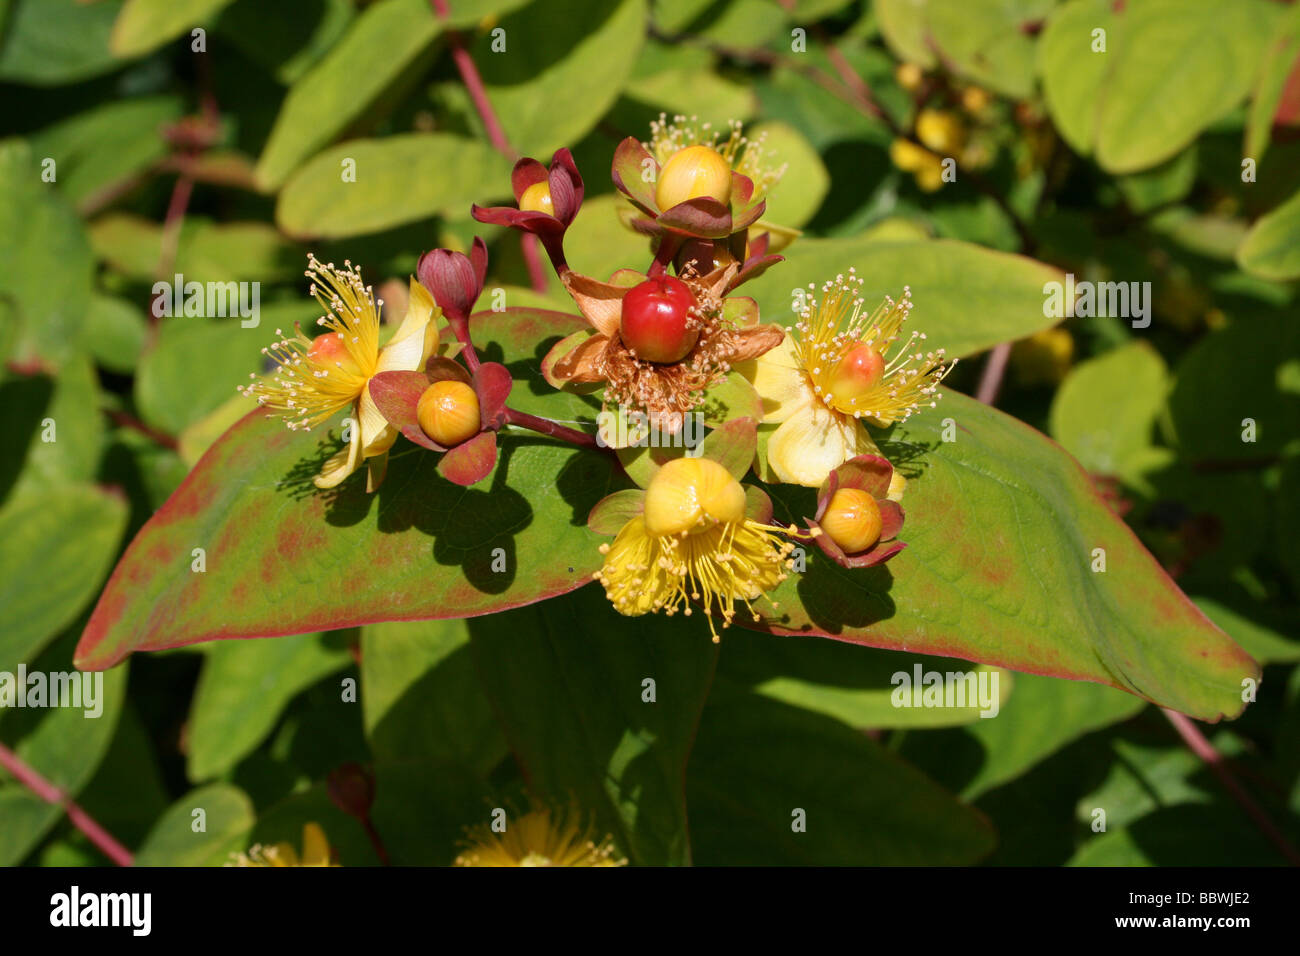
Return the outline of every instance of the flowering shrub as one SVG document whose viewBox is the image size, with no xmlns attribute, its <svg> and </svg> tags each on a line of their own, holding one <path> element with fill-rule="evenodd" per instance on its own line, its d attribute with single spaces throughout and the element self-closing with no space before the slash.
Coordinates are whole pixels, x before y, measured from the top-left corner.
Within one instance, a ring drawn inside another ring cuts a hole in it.
<svg viewBox="0 0 1300 956">
<path fill-rule="evenodd" d="M 729 3 L 719 31 L 714 6 L 619 0 L 289 2 L 275 15 L 253 2 L 68 4 L 15 0 L 0 43 L 0 95 L 43 105 L 14 112 L 0 154 L 10 274 L 0 280 L 9 418 L 21 445 L 3 480 L 5 610 L 0 649 L 0 796 L 23 811 L 0 819 L 0 862 L 298 865 L 591 865 L 718 863 L 1272 863 L 1292 853 L 1294 767 L 1296 564 L 1296 280 L 1300 16 L 1270 0 L 1031 4 L 870 3 Z M 1196 754 L 1244 754 L 1268 794 L 1195 798 Z M 1223 856 L 1175 845 L 1186 828 L 1248 827 L 1231 799 L 1244 796 L 1253 819 L 1284 818 Z M 82 39 L 55 58 L 37 56 L 57 6 Z M 1181 85 L 1132 51 L 1155 45 L 1206 82 Z M 1211 65 L 1199 35 L 1224 37 Z M 86 804 L 64 819 L 62 795 Z"/>
</svg>

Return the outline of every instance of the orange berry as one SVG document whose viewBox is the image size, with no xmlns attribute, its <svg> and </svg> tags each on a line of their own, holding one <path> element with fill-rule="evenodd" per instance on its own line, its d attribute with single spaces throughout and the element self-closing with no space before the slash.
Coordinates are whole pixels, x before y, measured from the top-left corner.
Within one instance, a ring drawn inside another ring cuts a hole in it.
<svg viewBox="0 0 1300 956">
<path fill-rule="evenodd" d="M 422 430 L 432 440 L 446 447 L 452 447 L 469 439 L 480 431 L 480 411 L 478 397 L 472 388 L 463 382 L 452 380 L 444 380 L 431 384 L 421 395 L 417 407 L 417 419 Z"/>
</svg>

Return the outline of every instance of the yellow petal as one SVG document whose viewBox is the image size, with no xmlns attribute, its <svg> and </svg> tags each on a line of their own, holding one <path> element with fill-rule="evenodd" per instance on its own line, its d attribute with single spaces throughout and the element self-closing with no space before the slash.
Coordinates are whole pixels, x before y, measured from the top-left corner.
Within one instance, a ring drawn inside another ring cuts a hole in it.
<svg viewBox="0 0 1300 956">
<path fill-rule="evenodd" d="M 363 457 L 367 458 L 381 454 L 389 450 L 396 441 L 399 432 L 388 423 L 371 397 L 368 382 L 354 408 L 355 434 L 359 436 Z"/>
<path fill-rule="evenodd" d="M 794 341 L 787 334 L 779 345 L 755 359 L 736 364 L 735 368 L 753 384 L 763 403 L 764 423 L 783 422 L 815 399 L 806 377 L 800 370 L 794 351 Z"/>
<path fill-rule="evenodd" d="M 393 338 L 381 351 L 376 366 L 375 373 L 387 371 L 411 371 L 421 369 L 437 343 L 438 334 L 436 325 L 432 321 L 434 312 L 431 299 L 423 288 L 412 283 L 411 303 L 406 316 Z"/>
<path fill-rule="evenodd" d="M 330 849 L 324 833 L 320 826 L 312 821 L 304 825 L 302 861 L 302 866 L 328 866 L 330 862 Z"/>
<path fill-rule="evenodd" d="M 832 470 L 850 458 L 863 454 L 879 454 L 879 450 L 862 424 L 856 419 L 833 412 L 817 401 L 812 401 L 795 412 L 773 433 L 767 448 L 768 465 L 782 482 L 819 487 Z"/>
<path fill-rule="evenodd" d="M 363 459 L 360 429 L 353 425 L 350 443 L 325 462 L 319 475 L 312 480 L 318 488 L 327 489 L 335 487 L 355 471 Z"/>
</svg>

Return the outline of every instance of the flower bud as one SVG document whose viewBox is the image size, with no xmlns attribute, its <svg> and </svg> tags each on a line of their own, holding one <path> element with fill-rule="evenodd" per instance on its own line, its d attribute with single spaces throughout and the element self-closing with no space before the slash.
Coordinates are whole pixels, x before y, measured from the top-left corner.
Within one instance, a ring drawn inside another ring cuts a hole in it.
<svg viewBox="0 0 1300 956">
<path fill-rule="evenodd" d="M 316 337 L 308 348 L 307 355 L 310 361 L 329 370 L 340 369 L 348 375 L 363 376 L 362 371 L 347 348 L 342 332 L 327 332 Z"/>
<path fill-rule="evenodd" d="M 554 215 L 554 209 L 548 181 L 542 181 L 533 184 L 524 191 L 519 200 L 519 210 L 527 212 L 540 212 L 550 215 Z"/>
<path fill-rule="evenodd" d="M 879 506 L 871 494 L 864 490 L 844 487 L 835 491 L 824 513 L 818 523 L 831 540 L 847 554 L 851 555 L 867 550 L 878 541 L 882 528 L 882 518 Z"/>
<path fill-rule="evenodd" d="M 417 420 L 422 430 L 429 438 L 445 447 L 451 447 L 466 441 L 480 431 L 480 410 L 477 394 L 468 384 L 454 380 L 443 380 L 432 384 L 422 393 L 417 405 Z"/>
<path fill-rule="evenodd" d="M 732 170 L 728 162 L 715 150 L 707 146 L 698 145 L 685 148 L 672 155 L 659 173 L 655 196 L 658 207 L 662 211 L 694 198 L 708 197 L 725 204 L 730 202 Z"/>
<path fill-rule="evenodd" d="M 744 520 L 746 502 L 744 488 L 723 466 L 707 458 L 680 458 L 669 461 L 653 476 L 646 493 L 644 511 L 646 531 L 655 536 L 690 534 L 708 530 L 718 524 L 738 523 Z"/>
<path fill-rule="evenodd" d="M 883 378 L 885 363 L 881 353 L 865 342 L 860 342 L 845 353 L 834 365 L 827 381 L 826 391 L 838 402 L 850 402 L 862 398 L 877 386 Z"/>
</svg>

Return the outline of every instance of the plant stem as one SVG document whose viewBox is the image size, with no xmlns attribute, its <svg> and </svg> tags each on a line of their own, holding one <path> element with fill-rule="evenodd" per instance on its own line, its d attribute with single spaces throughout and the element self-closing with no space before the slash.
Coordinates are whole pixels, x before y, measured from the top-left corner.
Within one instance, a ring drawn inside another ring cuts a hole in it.
<svg viewBox="0 0 1300 956">
<path fill-rule="evenodd" d="M 548 279 L 538 251 L 538 241 L 535 235 L 525 232 L 520 235 L 522 254 L 530 276 L 530 281 L 533 291 L 540 293 L 545 293 L 548 286 Z"/>
<path fill-rule="evenodd" d="M 508 142 L 503 128 L 492 107 L 480 74 L 459 33 L 452 30 L 449 39 L 453 60 L 475 108 L 478 113 L 493 147 L 511 159 L 517 158 L 517 154 Z M 437 16 L 442 19 L 448 18 L 451 11 L 447 0 L 431 0 L 431 6 Z"/>
<path fill-rule="evenodd" d="M 3 744 L 0 744 L 0 765 L 20 783 L 44 801 L 63 809 L 72 824 L 115 864 L 121 866 L 131 866 L 133 862 L 132 854 L 61 790 L 43 777 Z"/>
<path fill-rule="evenodd" d="M 553 421 L 512 409 L 507 407 L 505 411 L 505 423 L 529 429 L 570 443 L 580 447 L 589 448 L 600 447 L 594 435 L 561 425 Z"/>
<path fill-rule="evenodd" d="M 1265 836 L 1292 865 L 1300 866 L 1300 855 L 1266 813 L 1250 796 L 1236 779 L 1221 755 L 1190 718 L 1180 713 L 1162 708 L 1163 713 L 1192 753 L 1205 763 L 1224 788 L 1241 807 Z"/>
<path fill-rule="evenodd" d="M 985 365 L 978 387 L 976 397 L 982 403 L 992 405 L 996 402 L 1008 360 L 1011 349 L 1011 343 L 1000 343 L 991 350 Z"/>
</svg>

